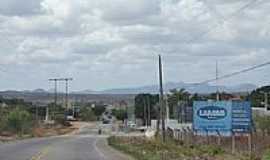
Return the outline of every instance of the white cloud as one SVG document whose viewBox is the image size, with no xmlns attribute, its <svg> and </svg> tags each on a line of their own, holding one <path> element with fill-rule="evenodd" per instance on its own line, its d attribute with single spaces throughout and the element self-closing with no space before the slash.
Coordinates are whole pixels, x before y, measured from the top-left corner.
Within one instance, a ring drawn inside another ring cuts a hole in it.
<svg viewBox="0 0 270 160">
<path fill-rule="evenodd" d="M 0 14 L 4 15 L 13 16 L 30 16 L 36 14 L 40 14 L 40 4 L 41 0 L 27 0 L 27 2 L 23 1 L 13 0 L 1 0 L 0 3 Z"/>
<path fill-rule="evenodd" d="M 95 89 L 118 86 L 124 86 L 156 83 L 156 54 L 162 54 L 165 62 L 166 81 L 183 81 L 193 82 L 203 80 L 214 74 L 212 68 L 217 60 L 221 61 L 221 70 L 225 73 L 263 62 L 270 58 L 269 52 L 270 18 L 270 3 L 265 1 L 259 1 L 239 12 L 235 12 L 252 1 L 243 0 L 132 0 L 128 1 L 122 0 L 39 0 L 20 1 L 16 0 L 0 0 L 0 62 L 11 74 L 4 74 L 8 77 L 1 84 L 14 79 L 14 86 L 19 86 L 19 79 L 12 71 L 23 74 L 30 73 L 37 75 L 28 79 L 36 80 L 46 77 L 72 75 L 78 82 L 74 81 L 76 89 L 91 88 Z M 258 72 L 252 81 L 258 84 L 265 83 L 258 80 Z M 0 85 L 0 89 L 13 88 L 12 83 L 8 85 Z M 37 84 L 27 84 L 26 87 L 33 88 L 42 87 Z M 185 72 L 188 67 L 190 72 Z M 90 84 L 89 79 L 93 80 Z"/>
</svg>

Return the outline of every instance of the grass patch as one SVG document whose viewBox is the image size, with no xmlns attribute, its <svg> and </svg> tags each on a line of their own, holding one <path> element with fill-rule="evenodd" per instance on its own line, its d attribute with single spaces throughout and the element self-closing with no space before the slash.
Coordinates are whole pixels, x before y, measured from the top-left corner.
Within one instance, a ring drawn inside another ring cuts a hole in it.
<svg viewBox="0 0 270 160">
<path fill-rule="evenodd" d="M 263 160 L 270 160 L 270 150 L 267 150 L 264 155 L 262 159 Z"/>
<path fill-rule="evenodd" d="M 138 160 L 184 160 L 182 159 L 189 160 L 202 160 L 200 159 L 207 160 L 245 160 L 249 159 L 245 156 L 239 156 L 228 154 L 221 148 L 219 147 L 208 145 L 189 145 L 177 142 L 173 140 L 168 140 L 165 144 L 159 139 L 155 139 L 149 140 L 144 138 L 138 137 L 132 137 L 134 138 L 126 137 L 109 137 L 108 140 L 108 144 L 113 147 L 123 152 L 132 156 Z"/>
</svg>

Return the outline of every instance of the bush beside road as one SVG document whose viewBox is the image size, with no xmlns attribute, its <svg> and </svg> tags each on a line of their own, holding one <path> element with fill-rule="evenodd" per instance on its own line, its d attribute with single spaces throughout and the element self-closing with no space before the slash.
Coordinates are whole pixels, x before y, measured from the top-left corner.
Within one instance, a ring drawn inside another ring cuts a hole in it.
<svg viewBox="0 0 270 160">
<path fill-rule="evenodd" d="M 243 155 L 234 155 L 225 152 L 225 151 L 218 147 L 207 145 L 191 145 L 185 144 L 171 140 L 169 140 L 164 144 L 158 139 L 147 139 L 140 137 L 111 137 L 107 139 L 110 146 L 132 156 L 138 160 L 248 160 L 250 157 Z"/>
</svg>

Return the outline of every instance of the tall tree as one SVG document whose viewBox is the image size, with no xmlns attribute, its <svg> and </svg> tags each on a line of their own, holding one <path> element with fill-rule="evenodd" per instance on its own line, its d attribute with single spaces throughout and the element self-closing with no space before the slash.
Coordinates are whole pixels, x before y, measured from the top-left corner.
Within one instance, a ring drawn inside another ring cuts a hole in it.
<svg viewBox="0 0 270 160">
<path fill-rule="evenodd" d="M 250 95 L 248 99 L 250 99 L 253 107 L 264 107 L 264 103 L 266 96 L 265 98 L 265 93 L 267 93 L 268 103 L 270 102 L 270 86 L 266 86 L 259 88 L 253 91 Z M 268 105 L 269 107 L 269 104 Z"/>
<path fill-rule="evenodd" d="M 136 118 L 144 119 L 143 120 L 144 124 L 146 124 L 147 118 L 149 114 L 148 107 L 149 104 L 150 112 L 150 119 L 156 119 L 157 117 L 157 112 L 155 107 L 154 107 L 159 101 L 158 95 L 146 94 L 138 94 L 135 98 L 135 114 Z"/>
<path fill-rule="evenodd" d="M 190 96 L 190 93 L 188 92 L 184 89 L 179 89 L 181 90 L 176 89 L 172 89 L 168 95 L 168 102 L 170 113 L 170 117 L 172 118 L 176 118 L 174 112 L 175 114 L 175 109 L 179 104 L 181 102 L 186 102 L 184 103 L 188 104 Z"/>
</svg>

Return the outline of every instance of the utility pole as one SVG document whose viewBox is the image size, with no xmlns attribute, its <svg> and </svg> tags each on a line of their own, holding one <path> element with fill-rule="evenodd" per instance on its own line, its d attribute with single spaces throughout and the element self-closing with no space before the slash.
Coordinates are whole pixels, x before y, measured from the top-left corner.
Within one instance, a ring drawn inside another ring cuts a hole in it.
<svg viewBox="0 0 270 160">
<path fill-rule="evenodd" d="M 170 116 L 169 111 L 170 113 L 169 108 L 168 101 L 168 97 L 169 96 L 165 95 L 165 105 L 166 109 L 165 107 L 166 119 L 167 124 L 170 118 Z"/>
<path fill-rule="evenodd" d="M 55 85 L 54 94 L 54 104 L 56 109 L 57 103 L 57 82 L 60 81 L 65 81 L 66 86 L 65 101 L 65 109 L 67 114 L 68 102 L 68 82 L 74 80 L 71 78 L 52 78 L 54 79 L 49 79 L 49 81 L 54 81 Z M 47 115 L 46 116 L 47 118 Z"/>
<path fill-rule="evenodd" d="M 57 101 L 57 82 L 60 80 L 55 78 L 53 79 L 49 79 L 49 81 L 53 81 L 54 83 L 54 103 L 56 107 Z"/>
<path fill-rule="evenodd" d="M 216 61 L 216 101 L 219 101 L 220 100 L 219 91 L 218 82 L 219 78 L 218 69 L 218 61 Z"/>
<path fill-rule="evenodd" d="M 68 105 L 69 93 L 68 89 L 69 85 L 69 83 L 67 82 L 74 80 L 71 78 L 63 78 L 65 79 L 61 79 L 64 80 L 66 83 L 66 92 L 65 99 L 65 103 L 66 111 L 68 109 Z"/>
<path fill-rule="evenodd" d="M 165 142 L 165 135 L 166 137 L 165 133 L 166 135 L 165 131 L 166 133 L 165 124 L 165 112 L 164 101 L 163 86 L 163 81 L 162 66 L 161 55 L 159 55 L 159 78 L 160 94 L 160 103 L 161 111 L 162 127 L 162 141 Z"/>
<path fill-rule="evenodd" d="M 148 108 L 148 118 L 147 123 L 148 121 L 148 127 L 151 126 L 151 114 L 150 116 L 151 112 L 150 103 L 149 96 L 147 96 Z"/>
<path fill-rule="evenodd" d="M 60 79 L 52 78 L 54 79 L 50 79 L 48 80 L 54 82 L 54 110 L 56 108 L 57 104 L 57 83 L 59 80 Z M 46 116 L 45 120 L 48 121 L 49 119 L 49 106 L 47 106 L 46 109 Z M 54 118 L 54 114 L 53 112 L 53 116 Z"/>
</svg>

